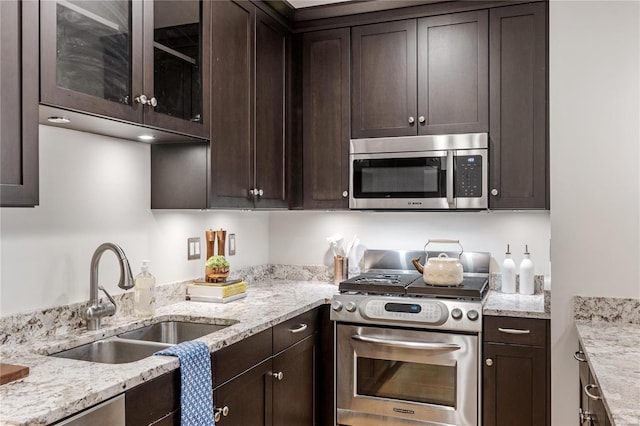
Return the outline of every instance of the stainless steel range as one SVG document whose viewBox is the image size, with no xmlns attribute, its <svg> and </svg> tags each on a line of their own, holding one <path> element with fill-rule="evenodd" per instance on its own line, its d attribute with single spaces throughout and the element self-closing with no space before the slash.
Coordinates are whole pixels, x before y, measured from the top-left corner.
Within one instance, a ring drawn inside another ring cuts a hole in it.
<svg viewBox="0 0 640 426">
<path fill-rule="evenodd" d="M 490 253 L 463 253 L 460 258 L 464 271 L 463 284 L 453 287 L 433 286 L 425 284 L 423 278 L 411 265 L 412 258 L 425 256 L 423 251 L 389 251 L 373 250 L 365 253 L 365 273 L 341 283 L 332 301 L 331 318 L 335 322 L 336 350 L 335 382 L 336 388 L 336 424 L 341 425 L 462 425 L 466 426 L 479 425 L 481 401 L 479 373 L 482 323 L 482 301 L 488 290 Z"/>
</svg>

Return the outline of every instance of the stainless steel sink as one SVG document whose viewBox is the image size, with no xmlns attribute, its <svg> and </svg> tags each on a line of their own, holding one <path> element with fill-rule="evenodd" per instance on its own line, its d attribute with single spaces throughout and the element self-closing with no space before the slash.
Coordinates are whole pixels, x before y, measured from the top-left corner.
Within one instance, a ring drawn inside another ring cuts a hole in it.
<svg viewBox="0 0 640 426">
<path fill-rule="evenodd" d="M 159 342 L 169 344 L 177 344 L 182 342 L 196 339 L 203 336 L 223 329 L 235 323 L 234 321 L 226 321 L 222 324 L 215 324 L 178 321 L 164 321 L 120 334 L 118 337 L 125 339 L 130 339 L 140 341 Z"/>
<path fill-rule="evenodd" d="M 110 364 L 119 364 L 133 362 L 150 356 L 154 353 L 172 345 L 158 343 L 142 342 L 130 340 L 124 340 L 116 338 L 105 339 L 53 354 L 51 356 L 71 359 Z"/>
</svg>

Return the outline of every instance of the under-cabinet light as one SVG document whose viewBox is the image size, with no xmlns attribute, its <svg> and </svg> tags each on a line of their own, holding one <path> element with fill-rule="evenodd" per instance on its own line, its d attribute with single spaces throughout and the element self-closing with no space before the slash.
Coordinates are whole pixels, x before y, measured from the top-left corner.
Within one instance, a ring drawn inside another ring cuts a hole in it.
<svg viewBox="0 0 640 426">
<path fill-rule="evenodd" d="M 60 116 L 52 116 L 47 118 L 47 121 L 58 124 L 67 124 L 71 122 L 71 121 L 68 117 Z"/>
<path fill-rule="evenodd" d="M 149 141 L 154 139 L 156 138 L 152 135 L 144 134 L 138 136 L 139 139 L 145 141 Z"/>
</svg>

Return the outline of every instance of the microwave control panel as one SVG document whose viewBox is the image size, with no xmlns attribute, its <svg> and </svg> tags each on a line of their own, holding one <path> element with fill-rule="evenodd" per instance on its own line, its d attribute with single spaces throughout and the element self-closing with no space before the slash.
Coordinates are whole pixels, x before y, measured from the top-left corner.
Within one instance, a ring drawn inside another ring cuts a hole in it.
<svg viewBox="0 0 640 426">
<path fill-rule="evenodd" d="M 482 197 L 482 157 L 479 155 L 463 155 L 455 157 L 455 197 Z"/>
</svg>

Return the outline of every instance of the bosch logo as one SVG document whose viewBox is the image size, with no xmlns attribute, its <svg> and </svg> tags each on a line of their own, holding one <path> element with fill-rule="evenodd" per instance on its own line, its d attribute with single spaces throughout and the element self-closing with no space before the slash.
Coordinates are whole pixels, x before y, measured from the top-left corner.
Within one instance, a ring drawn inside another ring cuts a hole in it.
<svg viewBox="0 0 640 426">
<path fill-rule="evenodd" d="M 419 201 L 409 201 L 408 204 L 409 206 L 418 205 L 422 205 L 423 203 Z"/>
<path fill-rule="evenodd" d="M 393 411 L 398 413 L 407 414 L 411 414 L 411 415 L 415 414 L 415 412 L 414 410 L 398 408 L 393 408 Z"/>
</svg>

